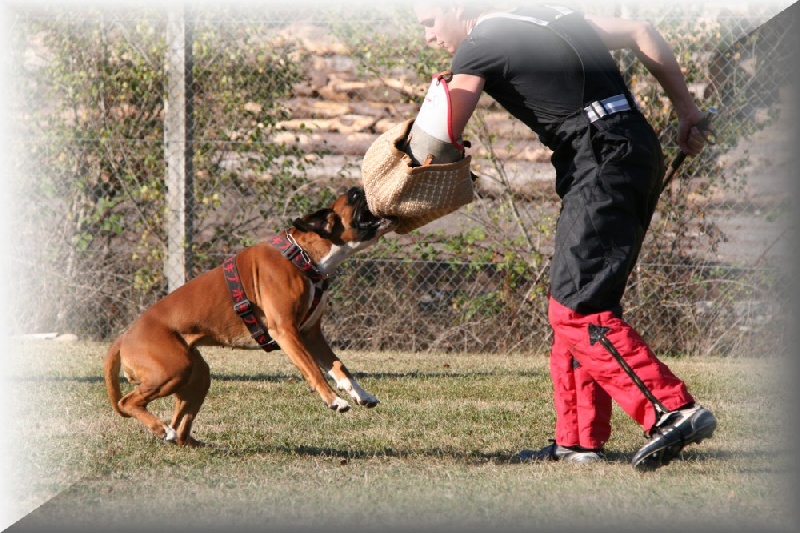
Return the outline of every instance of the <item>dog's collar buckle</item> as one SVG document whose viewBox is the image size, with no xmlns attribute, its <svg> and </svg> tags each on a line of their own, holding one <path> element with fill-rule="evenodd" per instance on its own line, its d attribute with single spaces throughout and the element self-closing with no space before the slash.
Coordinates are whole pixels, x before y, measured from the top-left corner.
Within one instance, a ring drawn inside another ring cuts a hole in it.
<svg viewBox="0 0 800 533">
<path fill-rule="evenodd" d="M 237 315 L 242 316 L 247 314 L 251 312 L 252 310 L 251 302 L 246 299 L 242 301 L 235 302 L 233 306 L 235 311 Z"/>
</svg>

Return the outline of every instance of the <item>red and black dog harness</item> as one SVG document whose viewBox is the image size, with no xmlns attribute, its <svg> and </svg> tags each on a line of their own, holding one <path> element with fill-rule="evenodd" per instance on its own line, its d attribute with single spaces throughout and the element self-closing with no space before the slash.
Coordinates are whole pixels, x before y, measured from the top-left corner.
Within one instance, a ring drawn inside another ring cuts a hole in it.
<svg viewBox="0 0 800 533">
<path fill-rule="evenodd" d="M 223 262 L 223 272 L 233 303 L 234 310 L 246 325 L 251 335 L 258 345 L 267 352 L 280 349 L 279 345 L 268 333 L 255 314 L 255 306 L 248 300 L 237 269 L 235 256 L 229 256 Z M 324 293 L 328 288 L 328 280 L 314 265 L 304 250 L 300 247 L 289 233 L 285 231 L 285 236 L 277 235 L 270 238 L 268 242 L 274 246 L 299 269 L 308 276 L 314 285 L 314 295 L 311 306 L 302 322 L 305 323 L 317 308 Z"/>
</svg>

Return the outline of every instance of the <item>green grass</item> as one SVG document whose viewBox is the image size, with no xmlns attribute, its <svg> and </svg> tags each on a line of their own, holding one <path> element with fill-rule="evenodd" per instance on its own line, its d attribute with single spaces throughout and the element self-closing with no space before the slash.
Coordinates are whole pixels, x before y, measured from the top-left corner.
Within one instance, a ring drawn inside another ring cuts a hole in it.
<svg viewBox="0 0 800 533">
<path fill-rule="evenodd" d="M 648 475 L 635 472 L 628 462 L 644 441 L 642 430 L 615 406 L 612 437 L 607 446 L 610 462 L 598 465 L 512 464 L 509 458 L 520 449 L 547 445 L 554 423 L 547 359 L 542 355 L 449 355 L 343 352 L 342 359 L 364 388 L 382 400 L 374 410 L 355 407 L 345 414 L 333 413 L 312 393 L 283 353 L 208 349 L 203 352 L 212 369 L 212 388 L 195 424 L 194 436 L 210 445 L 199 449 L 185 449 L 155 440 L 137 421 L 120 418 L 109 406 L 100 372 L 107 344 L 64 343 L 25 342 L 19 346 L 20 360 L 8 381 L 13 399 L 9 428 L 17 453 L 9 462 L 20 507 L 30 508 L 48 502 L 28 518 L 36 524 L 136 526 L 175 531 L 189 528 L 282 530 L 292 526 L 379 530 L 393 528 L 495 529 L 581 527 L 586 529 L 713 530 L 794 530 L 793 455 L 789 447 L 788 387 L 776 359 L 683 358 L 666 361 L 688 384 L 695 397 L 716 413 L 719 423 L 715 438 L 685 450 L 683 459 Z M 153 411 L 168 420 L 172 409 L 172 399 L 153 403 Z"/>
</svg>

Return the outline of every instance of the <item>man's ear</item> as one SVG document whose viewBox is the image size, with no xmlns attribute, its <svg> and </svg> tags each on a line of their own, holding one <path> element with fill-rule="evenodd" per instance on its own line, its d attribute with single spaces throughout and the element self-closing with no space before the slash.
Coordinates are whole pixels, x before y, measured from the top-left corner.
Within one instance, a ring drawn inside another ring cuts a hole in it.
<svg viewBox="0 0 800 533">
<path fill-rule="evenodd" d="M 317 211 L 302 218 L 295 219 L 293 226 L 302 231 L 316 233 L 324 237 L 329 238 L 333 233 L 337 225 L 341 223 L 340 218 L 336 212 L 328 208 L 324 208 Z"/>
</svg>

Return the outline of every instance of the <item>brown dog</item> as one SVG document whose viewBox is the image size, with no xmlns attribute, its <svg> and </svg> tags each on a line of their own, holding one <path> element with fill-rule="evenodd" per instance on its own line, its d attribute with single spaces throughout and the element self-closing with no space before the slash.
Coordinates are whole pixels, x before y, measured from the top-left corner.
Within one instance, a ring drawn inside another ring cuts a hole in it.
<svg viewBox="0 0 800 533">
<path fill-rule="evenodd" d="M 197 346 L 262 347 L 267 350 L 279 347 L 286 352 L 313 390 L 317 391 L 326 405 L 337 412 L 348 411 L 349 403 L 336 395 L 321 370 L 325 370 L 357 404 L 373 408 L 379 401 L 359 386 L 325 340 L 320 327 L 328 276 L 350 255 L 371 245 L 396 226 L 395 220 L 377 218 L 368 209 L 363 189 L 354 186 L 329 207 L 295 220 L 293 226 L 271 240 L 244 249 L 221 265 L 194 278 L 151 306 L 112 344 L 105 359 L 104 372 L 108 394 L 113 407 L 122 416 L 136 418 L 162 439 L 184 445 L 199 445 L 190 435 L 193 421 L 202 405 L 210 386 L 210 371 Z M 149 402 L 172 394 L 176 396 L 174 416 L 169 426 L 146 409 Z M 137 386 L 123 398 L 120 386 L 120 366 L 129 381 Z"/>
</svg>

